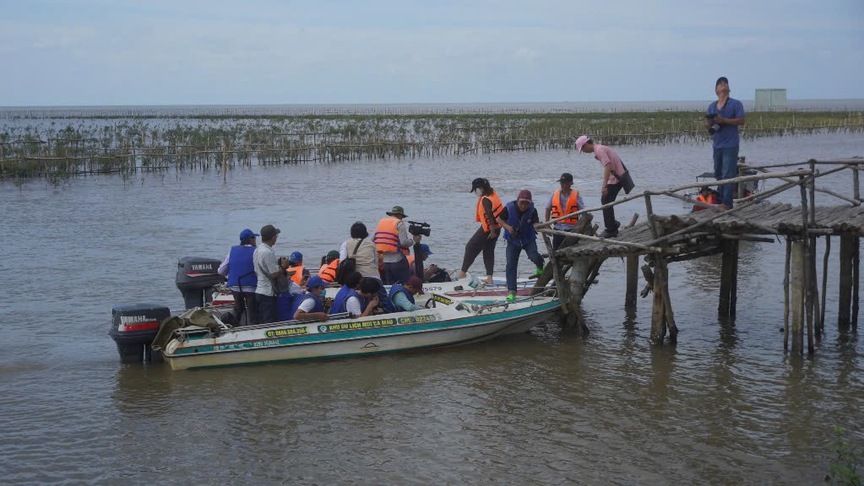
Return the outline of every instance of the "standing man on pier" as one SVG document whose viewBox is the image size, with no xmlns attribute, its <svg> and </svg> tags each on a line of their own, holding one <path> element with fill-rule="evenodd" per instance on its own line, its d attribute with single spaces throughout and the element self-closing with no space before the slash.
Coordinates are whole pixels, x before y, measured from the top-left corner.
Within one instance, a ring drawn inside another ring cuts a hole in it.
<svg viewBox="0 0 864 486">
<path fill-rule="evenodd" d="M 718 181 L 737 177 L 737 165 L 739 149 L 739 126 L 746 124 L 744 106 L 739 100 L 731 98 L 729 85 L 727 77 L 719 77 L 715 84 L 715 92 L 718 99 L 710 104 L 706 113 L 705 126 L 712 135 L 713 139 L 713 156 L 715 177 Z M 736 188 L 733 184 L 718 185 L 721 204 L 727 209 L 731 209 L 733 205 L 733 195 Z"/>
</svg>

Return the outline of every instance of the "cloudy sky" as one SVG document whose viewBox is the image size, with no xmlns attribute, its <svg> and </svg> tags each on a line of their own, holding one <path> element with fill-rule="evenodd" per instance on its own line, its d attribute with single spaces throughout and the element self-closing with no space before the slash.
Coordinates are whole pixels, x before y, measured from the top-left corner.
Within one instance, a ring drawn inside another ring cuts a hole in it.
<svg viewBox="0 0 864 486">
<path fill-rule="evenodd" d="M 0 106 L 67 105 L 359 103 L 534 102 L 579 101 L 663 101 L 712 99 L 715 78 L 728 75 L 735 98 L 752 99 L 754 88 L 787 88 L 789 99 L 864 98 L 864 0 L 662 0 L 651 2 L 644 0 L 441 0 L 148 0 L 3 0 L 0 4 Z"/>
</svg>

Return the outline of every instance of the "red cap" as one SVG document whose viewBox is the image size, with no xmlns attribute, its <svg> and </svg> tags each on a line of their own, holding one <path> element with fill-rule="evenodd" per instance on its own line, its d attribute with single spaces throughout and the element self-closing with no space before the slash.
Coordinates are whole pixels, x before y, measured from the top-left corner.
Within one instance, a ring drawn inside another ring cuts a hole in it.
<svg viewBox="0 0 864 486">
<path fill-rule="evenodd" d="M 520 191 L 517 199 L 520 200 L 525 200 L 529 202 L 532 202 L 532 195 L 530 191 L 526 189 L 524 189 Z"/>
</svg>

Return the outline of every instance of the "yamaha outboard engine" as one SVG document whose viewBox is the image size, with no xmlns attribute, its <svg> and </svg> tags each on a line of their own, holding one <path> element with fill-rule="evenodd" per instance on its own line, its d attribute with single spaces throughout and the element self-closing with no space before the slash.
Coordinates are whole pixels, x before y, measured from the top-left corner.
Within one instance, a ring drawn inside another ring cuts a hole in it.
<svg viewBox="0 0 864 486">
<path fill-rule="evenodd" d="M 179 260 L 176 278 L 176 285 L 183 295 L 186 309 L 201 307 L 212 300 L 213 287 L 224 281 L 224 277 L 218 274 L 217 270 L 222 260 L 197 257 L 184 257 Z"/>
<path fill-rule="evenodd" d="M 112 308 L 112 323 L 109 334 L 116 343 L 121 362 L 126 363 L 139 363 L 156 359 L 161 359 L 161 353 L 157 352 L 155 357 L 152 352 L 151 344 L 159 329 L 160 324 L 171 315 L 167 307 L 150 304 L 139 304 L 120 305 Z"/>
</svg>

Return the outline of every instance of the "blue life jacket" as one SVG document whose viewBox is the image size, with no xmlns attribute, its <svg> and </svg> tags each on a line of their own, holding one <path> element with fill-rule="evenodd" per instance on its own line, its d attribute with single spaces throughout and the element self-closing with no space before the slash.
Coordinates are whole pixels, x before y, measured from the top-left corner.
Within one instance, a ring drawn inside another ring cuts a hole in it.
<svg viewBox="0 0 864 486">
<path fill-rule="evenodd" d="M 504 238 L 509 242 L 524 245 L 536 240 L 536 231 L 533 224 L 534 207 L 533 202 L 525 212 L 520 215 L 515 200 L 506 204 L 507 212 L 507 223 L 517 231 L 516 239 L 511 235 L 508 230 L 504 229 Z"/>
<path fill-rule="evenodd" d="M 413 295 L 401 284 L 396 283 L 392 285 L 388 294 L 388 298 L 389 310 L 386 305 L 384 309 L 390 312 L 401 311 L 396 308 L 394 298 L 397 293 L 403 293 L 407 298 L 411 304 L 415 304 L 415 300 Z"/>
<path fill-rule="evenodd" d="M 312 298 L 315 302 L 315 304 L 310 312 L 324 312 L 324 307 L 323 303 L 318 296 L 311 292 L 307 292 L 301 295 L 295 296 L 293 304 L 291 308 L 290 319 L 295 319 L 295 315 L 301 304 L 305 301 Z"/>
<path fill-rule="evenodd" d="M 362 304 L 363 299 L 355 290 L 343 285 L 333 300 L 330 311 L 330 315 L 334 314 L 347 312 L 347 302 L 348 298 L 353 296 L 358 298 L 358 299 Z"/>
<path fill-rule="evenodd" d="M 229 253 L 229 268 L 227 284 L 228 287 L 240 287 L 242 292 L 247 292 L 254 293 L 257 286 L 257 277 L 254 269 L 253 258 L 255 247 L 242 245 L 237 245 L 232 247 Z"/>
<path fill-rule="evenodd" d="M 277 317 L 279 321 L 293 320 L 293 315 L 292 310 L 294 303 L 296 297 L 301 297 L 293 295 L 288 291 L 285 291 L 277 296 Z"/>
</svg>

